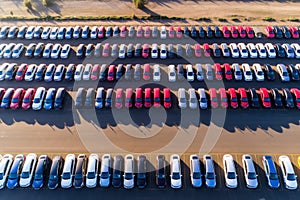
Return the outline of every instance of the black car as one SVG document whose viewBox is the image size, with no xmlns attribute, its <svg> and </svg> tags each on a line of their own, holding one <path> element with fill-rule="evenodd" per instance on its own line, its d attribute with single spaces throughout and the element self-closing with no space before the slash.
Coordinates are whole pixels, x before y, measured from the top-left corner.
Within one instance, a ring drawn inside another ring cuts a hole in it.
<svg viewBox="0 0 300 200">
<path fill-rule="evenodd" d="M 293 108 L 294 106 L 293 96 L 292 95 L 289 89 L 287 88 L 283 88 L 282 91 L 283 92 L 284 106 L 288 108 Z"/>
<path fill-rule="evenodd" d="M 185 37 L 190 37 L 191 33 L 188 27 L 186 26 L 184 26 L 183 31 Z"/>
<path fill-rule="evenodd" d="M 78 107 L 83 107 L 86 94 L 86 92 L 84 88 L 79 88 L 76 94 L 75 101 L 75 107 L 80 108 Z"/>
<path fill-rule="evenodd" d="M 299 79 L 299 75 L 298 71 L 293 64 L 289 64 L 287 68 L 288 68 L 289 74 L 291 75 L 291 79 L 295 81 L 298 81 Z"/>
<path fill-rule="evenodd" d="M 127 48 L 126 54 L 128 58 L 132 58 L 134 54 L 134 48 L 132 43 L 128 45 Z"/>
<path fill-rule="evenodd" d="M 255 88 L 250 88 L 249 91 L 250 98 L 249 96 L 250 101 L 250 105 L 255 108 L 261 107 L 260 106 L 259 101 L 259 96 Z"/>
<path fill-rule="evenodd" d="M 217 43 L 213 43 L 212 45 L 212 49 L 214 57 L 220 57 L 221 55 L 221 51 Z"/>
<path fill-rule="evenodd" d="M 36 190 L 37 190 L 43 187 L 45 181 L 47 176 L 48 176 L 50 160 L 48 156 L 46 155 L 41 155 L 38 160 L 33 179 L 32 187 Z"/>
<path fill-rule="evenodd" d="M 206 36 L 209 38 L 213 38 L 214 34 L 214 33 L 211 27 L 209 26 L 207 26 Z"/>
<path fill-rule="evenodd" d="M 65 77 L 63 78 L 67 81 L 72 81 L 73 79 L 74 74 L 75 70 L 75 65 L 73 64 L 69 64 L 66 70 Z"/>
<path fill-rule="evenodd" d="M 192 48 L 190 44 L 186 44 L 185 49 L 186 53 L 185 51 L 187 57 L 192 57 L 193 56 L 193 52 Z"/>
<path fill-rule="evenodd" d="M 107 108 L 111 108 L 112 106 L 112 98 L 113 90 L 114 89 L 110 88 L 108 90 L 107 88 L 105 102 L 105 107 Z"/>
<path fill-rule="evenodd" d="M 182 64 L 178 64 L 177 67 L 177 74 L 178 80 L 183 80 L 184 78 L 184 72 L 183 65 Z"/>
<path fill-rule="evenodd" d="M 191 37 L 194 38 L 198 37 L 198 32 L 195 26 L 192 26 L 191 29 Z"/>
<path fill-rule="evenodd" d="M 138 171 L 137 176 L 137 184 L 138 188 L 144 188 L 147 184 L 146 177 L 147 165 L 147 161 L 146 156 L 142 155 L 140 155 L 139 157 L 138 155 L 138 159 L 137 162 L 138 160 L 137 167 Z"/>
<path fill-rule="evenodd" d="M 52 164 L 50 170 L 49 178 L 48 183 L 48 188 L 51 189 L 55 189 L 57 188 L 60 181 L 60 175 L 62 172 L 63 162 L 63 158 L 60 156 L 55 156 L 53 159 Z"/>
<path fill-rule="evenodd" d="M 276 88 L 274 88 L 270 90 L 271 98 L 272 96 L 273 105 L 276 107 L 281 107 L 283 106 L 281 94 L 280 94 L 278 89 Z"/>
<path fill-rule="evenodd" d="M 136 43 L 134 54 L 135 57 L 140 57 L 142 52 L 142 46 L 139 42 L 137 45 Z"/>
<path fill-rule="evenodd" d="M 270 64 L 266 64 L 264 65 L 265 75 L 268 80 L 275 80 L 275 73 L 271 65 Z"/>
<path fill-rule="evenodd" d="M 65 92 L 65 88 L 58 88 L 58 89 L 55 96 L 54 103 L 54 108 L 57 109 L 61 109 L 63 106 L 65 96 L 66 90 Z"/>
<path fill-rule="evenodd" d="M 118 155 L 114 157 L 113 169 L 112 182 L 112 186 L 116 188 L 117 188 L 121 187 L 122 183 L 122 179 L 121 176 L 122 178 L 123 168 L 123 160 L 122 156 Z"/>
<path fill-rule="evenodd" d="M 116 80 L 122 79 L 121 78 L 123 75 L 123 64 L 118 64 L 116 72 Z"/>
<path fill-rule="evenodd" d="M 76 167 L 75 169 L 74 180 L 73 184 L 76 189 L 82 188 L 83 187 L 85 182 L 85 178 L 87 163 L 87 159 L 86 155 L 82 154 L 80 154 L 77 159 Z"/>
<path fill-rule="evenodd" d="M 277 57 L 284 58 L 285 56 L 285 50 L 284 49 L 281 45 L 281 44 L 278 43 L 274 45 L 274 47 L 276 51 Z"/>
<path fill-rule="evenodd" d="M 77 49 L 76 54 L 77 58 L 83 58 L 85 54 L 86 48 L 84 44 L 80 44 Z"/>
<path fill-rule="evenodd" d="M 201 38 L 205 38 L 206 34 L 206 32 L 202 26 L 199 26 L 199 37 Z"/>
<path fill-rule="evenodd" d="M 276 38 L 283 38 L 283 34 L 281 29 L 277 26 L 273 26 L 273 28 L 275 35 Z"/>
<path fill-rule="evenodd" d="M 177 44 L 176 49 L 176 54 L 177 58 L 181 58 L 183 55 L 183 49 L 181 44 Z"/>
<path fill-rule="evenodd" d="M 169 44 L 168 47 L 167 55 L 168 53 L 167 57 L 170 58 L 174 58 L 175 56 L 175 49 L 173 44 Z"/>
<path fill-rule="evenodd" d="M 286 26 L 282 26 L 281 28 L 285 38 L 291 38 L 292 36 L 289 30 Z"/>
<path fill-rule="evenodd" d="M 214 35 L 216 38 L 220 38 L 224 36 L 223 35 L 222 32 L 218 26 L 215 26 L 214 29 Z"/>
<path fill-rule="evenodd" d="M 157 157 L 157 161 L 156 178 L 156 184 L 158 187 L 159 188 L 165 188 L 166 184 L 166 165 L 165 156 L 163 155 L 158 155 Z"/>
</svg>

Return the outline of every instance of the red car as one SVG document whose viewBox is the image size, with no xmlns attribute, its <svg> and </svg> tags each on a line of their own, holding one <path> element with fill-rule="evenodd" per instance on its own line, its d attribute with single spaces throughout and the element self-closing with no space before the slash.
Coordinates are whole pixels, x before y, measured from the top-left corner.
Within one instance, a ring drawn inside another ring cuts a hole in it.
<svg viewBox="0 0 300 200">
<path fill-rule="evenodd" d="M 152 103 L 151 94 L 151 88 L 145 88 L 144 93 L 144 107 L 146 108 L 150 108 L 152 105 L 151 101 Z"/>
<path fill-rule="evenodd" d="M 136 37 L 140 38 L 143 37 L 143 30 L 142 26 L 138 26 L 136 33 Z"/>
<path fill-rule="evenodd" d="M 230 102 L 230 106 L 235 109 L 238 108 L 238 101 L 236 92 L 234 88 L 229 88 L 228 90 Z"/>
<path fill-rule="evenodd" d="M 175 36 L 175 31 L 173 26 L 170 26 L 169 28 L 168 35 L 169 33 L 169 38 L 174 38 Z"/>
<path fill-rule="evenodd" d="M 296 27 L 289 27 L 289 31 L 291 32 L 293 38 L 299 38 L 299 33 Z"/>
<path fill-rule="evenodd" d="M 209 45 L 206 43 L 203 44 L 203 49 L 205 57 L 210 57 L 211 55 L 211 51 Z"/>
<path fill-rule="evenodd" d="M 265 108 L 270 108 L 271 106 L 270 96 L 268 90 L 265 88 L 260 88 L 260 95 L 262 103 Z"/>
<path fill-rule="evenodd" d="M 115 75 L 115 66 L 114 65 L 110 65 L 108 71 L 107 80 L 110 81 L 114 81 Z"/>
<path fill-rule="evenodd" d="M 291 88 L 290 91 L 292 93 L 294 97 L 295 102 L 298 109 L 300 109 L 300 90 L 297 88 Z"/>
<path fill-rule="evenodd" d="M 247 35 L 248 38 L 254 38 L 255 36 L 255 34 L 253 28 L 249 26 L 246 26 L 245 28 Z"/>
<path fill-rule="evenodd" d="M 242 26 L 238 26 L 238 31 L 241 38 L 246 38 L 247 34 L 247 33 L 244 27 Z"/>
<path fill-rule="evenodd" d="M 105 57 L 111 56 L 110 55 L 110 44 L 109 43 L 105 43 L 103 46 L 102 56 Z"/>
<path fill-rule="evenodd" d="M 147 81 L 150 80 L 150 64 L 144 64 L 143 69 L 143 79 Z"/>
<path fill-rule="evenodd" d="M 181 27 L 180 26 L 176 28 L 176 37 L 178 38 L 182 38 L 182 34 L 183 35 Z"/>
<path fill-rule="evenodd" d="M 105 37 L 105 33 L 106 31 L 104 26 L 100 26 L 98 30 L 98 38 L 104 38 Z"/>
<path fill-rule="evenodd" d="M 233 77 L 232 74 L 231 68 L 229 64 L 228 63 L 224 63 L 223 66 L 225 73 L 225 79 L 228 80 L 232 80 Z"/>
<path fill-rule="evenodd" d="M 223 108 L 228 108 L 228 102 L 227 93 L 225 89 L 226 88 L 219 88 L 219 92 L 221 104 L 222 109 Z"/>
<path fill-rule="evenodd" d="M 222 29 L 224 39 L 225 38 L 229 38 L 230 36 L 230 32 L 227 26 L 223 26 Z"/>
<path fill-rule="evenodd" d="M 201 57 L 201 48 L 200 43 L 199 45 L 198 43 L 194 45 L 194 53 L 196 57 Z"/>
<path fill-rule="evenodd" d="M 135 93 L 135 107 L 137 108 L 141 108 L 143 104 L 142 98 L 143 92 L 142 88 L 136 88 Z"/>
<path fill-rule="evenodd" d="M 160 93 L 160 88 L 155 88 L 153 89 L 154 101 L 154 105 L 153 103 L 154 107 L 156 107 L 157 108 L 161 106 Z"/>
<path fill-rule="evenodd" d="M 116 91 L 115 98 L 115 107 L 119 109 L 122 108 L 123 104 L 123 90 L 122 88 L 118 88 Z"/>
<path fill-rule="evenodd" d="M 164 107 L 167 108 L 171 108 L 171 96 L 170 89 L 168 88 L 164 88 L 163 92 L 164 96 Z"/>
<path fill-rule="evenodd" d="M 98 64 L 94 64 L 96 65 L 93 65 L 91 72 L 91 78 L 90 76 L 91 80 L 98 80 L 99 75 L 100 65 Z"/>
<path fill-rule="evenodd" d="M 18 68 L 15 76 L 15 80 L 18 81 L 22 81 L 25 75 L 26 71 L 28 67 L 28 65 L 26 64 L 21 64 Z"/>
<path fill-rule="evenodd" d="M 149 26 L 146 26 L 144 30 L 144 37 L 146 38 L 150 38 L 151 34 L 151 30 Z"/>
<path fill-rule="evenodd" d="M 22 102 L 22 100 L 24 95 L 24 91 L 26 91 L 22 88 L 17 88 L 19 89 L 16 89 L 12 97 L 11 104 L 10 102 L 10 107 L 11 109 L 15 109 L 19 108 Z"/>
<path fill-rule="evenodd" d="M 246 90 L 244 89 L 246 88 L 238 88 L 238 92 L 240 97 L 240 103 L 241 107 L 245 109 L 249 107 L 249 104 Z"/>
<path fill-rule="evenodd" d="M 215 71 L 215 76 L 217 80 L 222 80 L 223 79 L 223 75 L 221 65 L 219 63 L 215 63 L 214 65 Z"/>
<path fill-rule="evenodd" d="M 218 107 L 218 103 L 217 92 L 215 88 L 210 88 L 209 90 L 210 100 L 211 106 L 212 108 L 216 108 Z"/>
<path fill-rule="evenodd" d="M 270 38 L 274 38 L 275 36 L 275 34 L 273 28 L 270 26 L 266 26 L 265 30 L 266 34 L 267 37 Z"/>
<path fill-rule="evenodd" d="M 149 56 L 149 45 L 148 44 L 144 44 L 142 48 L 142 57 L 144 58 L 148 58 Z"/>
<path fill-rule="evenodd" d="M 122 26 L 120 32 L 120 37 L 124 37 L 123 38 L 127 36 L 127 27 L 126 26 Z"/>
<path fill-rule="evenodd" d="M 230 29 L 232 38 L 238 38 L 239 37 L 238 28 L 237 30 L 236 26 L 231 26 L 231 28 Z"/>
<path fill-rule="evenodd" d="M 132 106 L 132 96 L 133 92 L 132 88 L 127 88 L 125 92 L 125 107 L 127 108 L 131 108 Z"/>
<path fill-rule="evenodd" d="M 22 104 L 22 108 L 26 110 L 30 108 L 32 104 L 32 102 L 34 98 L 35 93 L 35 89 L 33 88 L 28 88 L 25 93 L 23 99 Z"/>
</svg>

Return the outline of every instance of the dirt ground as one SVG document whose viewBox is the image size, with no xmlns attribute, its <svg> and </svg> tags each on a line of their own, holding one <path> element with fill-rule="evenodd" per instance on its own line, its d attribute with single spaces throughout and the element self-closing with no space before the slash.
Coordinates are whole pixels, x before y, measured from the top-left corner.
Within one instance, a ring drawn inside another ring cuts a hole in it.
<svg viewBox="0 0 300 200">
<path fill-rule="evenodd" d="M 33 11 L 27 11 L 22 0 L 0 0 L 0 17 L 15 16 L 22 17 L 59 16 L 65 17 L 76 16 L 130 16 L 134 15 L 139 16 L 158 15 L 171 17 L 174 16 L 186 18 L 188 19 L 176 21 L 170 20 L 158 20 L 150 24 L 170 23 L 175 24 L 197 24 L 201 23 L 206 24 L 240 24 L 247 25 L 283 24 L 287 25 L 291 24 L 300 25 L 300 22 L 291 22 L 286 19 L 293 18 L 300 18 L 299 10 L 300 6 L 300 2 L 282 1 L 210 1 L 162 0 L 157 0 L 149 1 L 145 9 L 141 10 L 134 8 L 131 0 L 84 0 L 65 0 L 57 1 L 49 7 L 44 7 L 40 0 L 33 0 Z M 51 21 L 42 23 L 46 24 L 50 24 L 54 25 L 59 22 L 61 25 L 70 25 L 70 22 L 66 21 L 61 22 Z M 212 19 L 205 22 L 199 22 L 189 19 L 205 17 Z M 139 21 L 126 21 L 131 24 L 149 23 L 146 21 L 137 20 Z M 266 17 L 275 18 L 275 22 L 268 22 L 261 20 Z M 125 21 L 103 21 L 100 23 L 106 23 L 117 24 Z M 30 24 L 37 22 L 23 21 L 20 24 Z M 80 22 L 73 22 L 77 24 L 86 24 L 85 20 Z M 99 21 L 89 22 L 89 24 L 99 24 Z M 225 18 L 226 22 L 220 22 L 219 18 Z M 17 22 L 0 22 L 2 24 L 9 24 Z"/>
</svg>

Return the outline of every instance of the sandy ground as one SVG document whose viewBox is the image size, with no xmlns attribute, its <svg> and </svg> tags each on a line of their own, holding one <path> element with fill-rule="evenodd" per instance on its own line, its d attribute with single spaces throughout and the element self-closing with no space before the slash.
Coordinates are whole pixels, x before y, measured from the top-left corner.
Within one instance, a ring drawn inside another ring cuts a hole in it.
<svg viewBox="0 0 300 200">
<path fill-rule="evenodd" d="M 194 18 L 206 17 L 211 19 L 211 21 L 203 22 L 198 22 L 191 20 L 171 21 L 173 20 L 159 20 L 155 22 L 151 22 L 151 24 L 169 23 L 182 24 L 186 23 L 193 24 L 197 24 L 201 23 L 208 24 L 247 24 L 252 25 L 279 24 L 291 24 L 298 25 L 300 23 L 286 21 L 290 18 L 299 18 L 299 12 L 300 2 L 278 1 L 253 1 L 249 2 L 245 1 L 186 1 L 182 0 L 168 1 L 150 1 L 145 9 L 141 10 L 133 8 L 131 0 L 121 0 L 79 1 L 74 0 L 60 1 L 55 1 L 55 4 L 47 8 L 42 5 L 41 1 L 33 0 L 33 10 L 28 12 L 23 4 L 23 0 L 0 0 L 0 17 L 14 16 L 27 18 L 45 16 L 61 16 L 65 17 L 76 16 L 130 16 L 134 15 L 139 16 L 157 15 L 173 17 L 175 16 L 189 19 Z M 125 22 L 133 24 L 149 23 L 146 21 L 127 21 L 101 21 L 101 23 L 107 23 L 116 24 Z M 275 22 L 264 22 L 262 19 L 266 17 L 276 18 Z M 226 18 L 228 22 L 221 22 L 217 20 L 220 18 Z M 62 24 L 70 24 L 70 22 L 58 22 Z M 87 24 L 82 20 L 81 22 L 75 24 Z M 233 22 L 234 17 L 239 20 Z M 59 23 L 51 21 L 46 23 Z M 99 22 L 88 22 L 91 24 Z M 29 24 L 35 22 L 25 22 Z"/>
</svg>

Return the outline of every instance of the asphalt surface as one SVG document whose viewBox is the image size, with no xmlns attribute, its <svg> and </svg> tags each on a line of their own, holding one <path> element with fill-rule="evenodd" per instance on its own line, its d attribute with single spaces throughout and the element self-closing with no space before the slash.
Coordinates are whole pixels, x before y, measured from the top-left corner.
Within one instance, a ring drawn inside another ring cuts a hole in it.
<svg viewBox="0 0 300 200">
<path fill-rule="evenodd" d="M 260 160 L 262 154 L 273 154 L 278 161 L 278 154 L 289 154 L 296 168 L 296 173 L 300 176 L 299 169 L 296 165 L 300 138 L 298 131 L 300 115 L 298 109 L 230 109 L 226 110 L 220 109 L 197 110 L 193 111 L 188 109 L 181 112 L 177 107 L 175 94 L 172 96 L 173 108 L 167 111 L 160 109 L 148 109 L 115 110 L 73 109 L 71 96 L 74 96 L 74 92 L 70 92 L 70 96 L 66 98 L 64 109 L 60 110 L 45 111 L 1 110 L 0 119 L 1 128 L 0 133 L 0 152 L 5 153 L 27 153 L 31 152 L 55 154 L 96 152 L 100 154 L 107 153 L 123 153 L 132 152 L 136 154 L 145 154 L 154 155 L 158 153 L 184 153 L 188 154 L 193 153 L 213 153 L 216 161 L 216 170 L 219 178 L 217 188 L 210 190 L 203 187 L 199 189 L 192 189 L 188 181 L 188 169 L 184 164 L 187 160 L 187 156 L 183 158 L 183 165 L 184 187 L 179 190 L 173 190 L 169 187 L 163 190 L 156 189 L 154 183 L 154 176 L 150 176 L 149 185 L 146 189 L 142 190 L 136 188 L 129 191 L 122 189 L 104 189 L 98 188 L 90 191 L 86 189 L 78 190 L 72 189 L 51 191 L 47 189 L 36 191 L 29 189 L 3 190 L 1 195 L 2 199 L 18 199 L 22 198 L 35 199 L 77 199 L 81 198 L 95 199 L 98 194 L 101 198 L 130 199 L 171 199 L 187 198 L 236 199 L 298 199 L 299 189 L 295 191 L 286 191 L 281 184 L 280 189 L 275 191 L 267 188 Z M 58 64 L 81 63 L 130 63 L 134 64 L 153 63 L 158 63 L 163 65 L 214 62 L 225 63 L 269 63 L 274 65 L 279 63 L 292 64 L 298 63 L 298 59 L 238 59 L 212 58 L 212 60 L 204 59 L 174 59 L 158 60 L 141 58 L 120 60 L 102 59 L 81 60 L 74 57 L 73 51 L 69 60 L 33 59 L 24 58 L 15 60 L 0 60 L 0 62 L 54 63 Z M 239 183 L 238 189 L 225 189 L 221 163 L 222 155 L 226 153 L 248 153 L 254 155 L 257 164 L 256 168 L 259 175 L 259 188 L 255 190 L 248 190 L 245 186 L 241 166 L 241 155 L 235 155 L 235 159 L 239 164 L 237 168 Z M 4 81 L 0 83 L 0 87 L 21 87 L 25 88 L 43 86 L 47 88 L 54 87 L 65 87 L 71 91 L 81 86 L 88 87 L 124 87 L 140 85 L 153 87 L 156 83 L 127 81 L 122 80 L 116 83 L 100 82 L 82 82 L 78 83 L 61 81 L 57 83 Z M 299 82 L 281 83 L 277 75 L 275 81 L 258 82 L 254 81 L 249 83 L 232 81 L 194 82 L 190 84 L 186 82 L 182 83 L 167 84 L 165 73 L 161 82 L 155 86 L 163 87 L 167 85 L 174 91 L 180 86 L 197 88 L 202 87 L 253 87 L 258 88 L 263 86 L 268 88 L 277 87 L 299 87 Z M 271 42 L 287 43 L 297 42 L 299 40 L 237 39 L 200 39 L 196 42 L 220 43 L 225 42 Z M 102 40 L 61 40 L 60 43 L 69 43 L 73 45 L 103 42 Z M 143 43 L 147 40 L 149 44 L 154 43 L 150 40 L 143 39 L 135 41 L 116 41 L 118 43 Z M 19 40 L 27 44 L 31 42 L 55 42 L 39 40 Z M 19 42 L 14 40 L 1 40 L 0 43 Z M 183 40 L 179 43 L 193 43 L 189 40 Z M 171 40 L 175 45 L 179 40 Z M 168 40 L 162 42 L 168 44 Z M 115 41 L 109 41 L 112 45 Z"/>
</svg>

